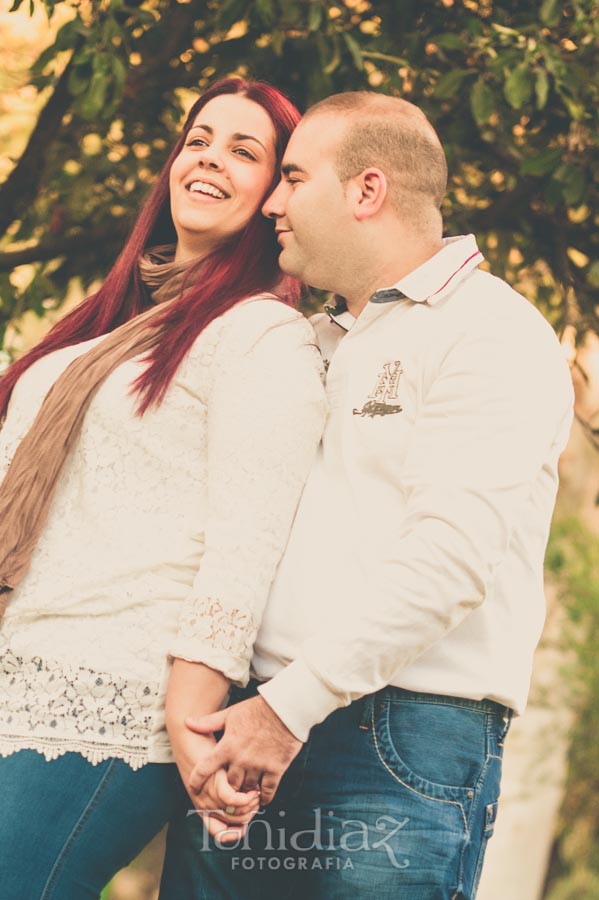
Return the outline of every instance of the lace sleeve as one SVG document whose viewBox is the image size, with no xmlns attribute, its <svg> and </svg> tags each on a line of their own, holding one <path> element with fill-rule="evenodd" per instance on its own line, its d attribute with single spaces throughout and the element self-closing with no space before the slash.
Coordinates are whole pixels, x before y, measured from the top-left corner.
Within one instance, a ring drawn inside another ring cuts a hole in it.
<svg viewBox="0 0 599 900">
<path fill-rule="evenodd" d="M 299 498 L 315 454 L 324 424 L 325 406 L 321 362 L 311 326 L 301 315 L 273 300 L 257 300 L 238 305 L 228 314 L 231 320 L 223 329 L 212 364 L 208 397 L 208 512 L 205 553 L 191 592 L 181 614 L 178 631 L 170 655 L 210 665 L 240 685 L 247 682 L 252 649 L 275 570 L 283 552 Z"/>
</svg>

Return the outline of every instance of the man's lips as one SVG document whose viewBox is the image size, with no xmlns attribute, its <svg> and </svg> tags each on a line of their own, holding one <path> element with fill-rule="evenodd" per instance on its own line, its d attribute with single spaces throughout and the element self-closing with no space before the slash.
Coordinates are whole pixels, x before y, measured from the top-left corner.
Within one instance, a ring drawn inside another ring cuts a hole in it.
<svg viewBox="0 0 599 900">
<path fill-rule="evenodd" d="M 280 242 L 283 235 L 286 235 L 291 233 L 291 229 L 276 229 L 275 231 L 277 238 L 278 241 Z"/>
</svg>

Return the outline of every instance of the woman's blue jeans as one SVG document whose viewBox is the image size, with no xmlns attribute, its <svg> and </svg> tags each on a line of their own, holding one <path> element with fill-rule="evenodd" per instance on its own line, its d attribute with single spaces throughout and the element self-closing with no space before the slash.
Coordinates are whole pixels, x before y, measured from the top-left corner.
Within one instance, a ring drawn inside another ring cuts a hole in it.
<svg viewBox="0 0 599 900">
<path fill-rule="evenodd" d="M 94 766 L 77 753 L 68 753 L 49 763 L 37 751 L 23 750 L 0 760 L 0 895 L 3 900 L 95 900 L 116 872 L 130 862 L 175 813 L 178 807 L 189 806 L 175 764 L 148 764 L 135 772 L 121 760 L 111 759 Z"/>
<path fill-rule="evenodd" d="M 313 732 L 285 775 L 273 803 L 252 821 L 246 837 L 237 845 L 220 846 L 208 838 L 197 815 L 182 815 L 169 829 L 161 900 L 306 900 L 474 900 L 487 842 L 493 832 L 499 792 L 503 746 L 511 712 L 492 701 L 477 701 L 405 691 L 391 687 L 335 712 Z"/>
</svg>

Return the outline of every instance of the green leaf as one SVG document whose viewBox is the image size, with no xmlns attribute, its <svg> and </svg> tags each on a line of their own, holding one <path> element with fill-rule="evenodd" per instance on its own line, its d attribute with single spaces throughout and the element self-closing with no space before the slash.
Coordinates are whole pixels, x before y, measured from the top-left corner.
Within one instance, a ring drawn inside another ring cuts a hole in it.
<svg viewBox="0 0 599 900">
<path fill-rule="evenodd" d="M 86 119 L 91 120 L 102 113 L 104 109 L 109 83 L 109 79 L 106 73 L 99 68 L 95 68 L 92 77 L 89 88 L 80 100 L 78 105 L 81 115 Z"/>
<path fill-rule="evenodd" d="M 503 35 L 512 37 L 519 36 L 520 32 L 510 27 L 504 26 L 500 24 L 494 22 L 490 25 L 496 32 Z"/>
<path fill-rule="evenodd" d="M 561 186 L 561 193 L 564 200 L 568 205 L 576 205 L 582 201 L 586 187 L 586 180 L 584 171 L 580 167 L 569 164 L 564 164 L 556 170 L 554 177 L 555 181 L 559 182 Z"/>
<path fill-rule="evenodd" d="M 317 31 L 320 27 L 323 17 L 323 7 L 320 0 L 316 2 L 311 2 L 310 4 L 308 16 L 308 30 L 312 32 Z"/>
<path fill-rule="evenodd" d="M 446 73 L 438 79 L 434 89 L 434 96 L 439 99 L 449 99 L 457 94 L 461 87 L 462 83 L 466 77 L 470 74 L 470 70 L 456 69 Z"/>
<path fill-rule="evenodd" d="M 462 37 L 454 33 L 444 33 L 435 38 L 434 41 L 437 45 L 445 49 L 452 50 L 458 50 L 463 49 L 466 45 L 466 43 Z"/>
<path fill-rule="evenodd" d="M 255 0 L 255 6 L 260 18 L 265 26 L 271 26 L 276 18 L 274 6 L 272 0 Z"/>
<path fill-rule="evenodd" d="M 571 117 L 576 121 L 577 121 L 585 117 L 587 110 L 584 104 L 579 101 L 575 100 L 562 92 L 561 95 Z"/>
<path fill-rule="evenodd" d="M 561 159 L 562 151 L 557 148 L 547 148 L 534 156 L 525 159 L 521 165 L 520 170 L 521 174 L 526 175 L 533 175 L 537 176 L 544 175 L 555 169 Z"/>
<path fill-rule="evenodd" d="M 344 39 L 352 57 L 355 66 L 361 72 L 364 68 L 364 64 L 359 45 L 352 35 L 346 32 L 344 34 Z"/>
<path fill-rule="evenodd" d="M 599 261 L 595 260 L 596 261 L 592 262 L 587 272 L 587 281 L 591 286 L 595 288 L 599 288 Z"/>
<path fill-rule="evenodd" d="M 113 94 L 115 100 L 119 98 L 126 80 L 127 73 L 127 69 L 125 65 L 119 57 L 115 55 L 111 55 L 110 61 L 113 78 Z"/>
<path fill-rule="evenodd" d="M 533 90 L 533 82 L 532 73 L 526 64 L 521 64 L 512 70 L 507 79 L 504 86 L 504 94 L 509 104 L 515 109 L 521 109 L 531 99 Z"/>
<path fill-rule="evenodd" d="M 13 12 L 18 11 L 18 10 L 22 4 L 23 0 L 14 0 L 13 5 L 10 7 L 9 12 Z"/>
<path fill-rule="evenodd" d="M 539 14 L 541 22 L 548 27 L 556 27 L 561 18 L 563 5 L 561 0 L 544 0 L 541 6 Z"/>
<path fill-rule="evenodd" d="M 545 108 L 547 102 L 549 90 L 549 79 L 545 70 L 541 69 L 537 71 L 535 82 L 535 86 L 536 104 L 538 109 L 541 110 Z"/>
<path fill-rule="evenodd" d="M 68 90 L 75 98 L 85 93 L 89 87 L 92 74 L 91 65 L 87 61 L 82 64 L 77 65 L 71 70 L 68 81 Z"/>
<path fill-rule="evenodd" d="M 336 34 L 333 34 L 332 39 L 332 45 L 333 53 L 328 63 L 324 66 L 323 71 L 326 75 L 330 75 L 338 68 L 341 58 L 338 39 Z"/>
<path fill-rule="evenodd" d="M 235 23 L 243 19 L 247 11 L 247 4 L 246 0 L 225 0 L 220 7 L 218 14 L 218 24 L 221 29 L 227 30 Z"/>
<path fill-rule="evenodd" d="M 487 122 L 496 108 L 494 93 L 486 82 L 479 78 L 474 84 L 470 93 L 470 102 L 472 113 L 477 124 L 483 124 Z"/>
</svg>

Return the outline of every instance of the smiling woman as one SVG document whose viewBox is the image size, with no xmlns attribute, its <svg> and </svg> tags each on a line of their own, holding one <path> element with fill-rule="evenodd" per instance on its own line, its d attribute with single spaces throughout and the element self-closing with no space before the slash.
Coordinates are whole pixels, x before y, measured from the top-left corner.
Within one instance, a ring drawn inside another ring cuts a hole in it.
<svg viewBox="0 0 599 900">
<path fill-rule="evenodd" d="M 171 212 L 178 238 L 175 261 L 183 261 L 213 249 L 220 243 L 238 232 L 260 203 L 272 180 L 275 163 L 275 134 L 273 124 L 266 110 L 258 104 L 238 95 L 214 97 L 199 113 L 190 129 L 183 147 L 171 167 L 170 179 Z"/>
<path fill-rule="evenodd" d="M 280 275 L 274 226 L 260 212 L 275 183 L 285 145 L 300 115 L 286 98 L 270 85 L 230 79 L 215 84 L 198 100 L 120 256 L 100 291 L 63 319 L 38 346 L 11 367 L 0 383 L 0 415 L 6 416 L 0 435 L 0 592 L 6 608 L 0 636 L 0 794 L 3 799 L 0 839 L 3 847 L 2 900 L 89 900 L 140 851 L 176 810 L 192 805 L 214 811 L 218 789 L 228 812 L 208 818 L 208 829 L 238 837 L 258 805 L 257 793 L 239 794 L 229 788 L 222 771 L 191 801 L 185 791 L 196 758 L 214 743 L 184 728 L 184 719 L 221 708 L 231 683 L 244 684 L 263 609 L 320 436 L 325 412 L 320 363 L 310 325 L 292 308 L 298 296 L 298 282 Z"/>
</svg>

